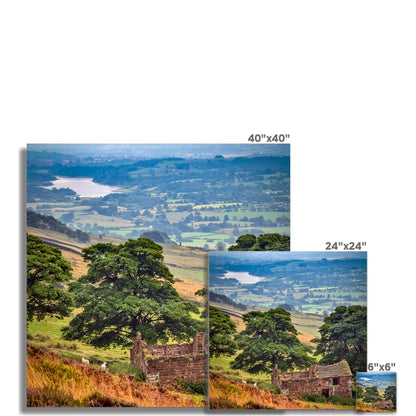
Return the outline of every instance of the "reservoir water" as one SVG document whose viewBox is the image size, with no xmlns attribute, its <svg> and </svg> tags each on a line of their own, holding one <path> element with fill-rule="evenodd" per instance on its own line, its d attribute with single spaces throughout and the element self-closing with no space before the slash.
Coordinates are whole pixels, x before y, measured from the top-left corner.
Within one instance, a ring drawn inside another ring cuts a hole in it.
<svg viewBox="0 0 416 416">
<path fill-rule="evenodd" d="M 233 278 L 237 280 L 242 284 L 253 284 L 258 282 L 262 280 L 264 280 L 264 278 L 262 277 L 251 275 L 247 272 L 230 272 L 228 270 L 222 278 Z"/>
<path fill-rule="evenodd" d="M 80 197 L 102 197 L 112 193 L 116 192 L 121 188 L 114 186 L 105 185 L 93 182 L 93 178 L 77 178 L 61 177 L 57 177 L 57 180 L 51 182 L 54 185 L 45 187 L 45 188 L 50 189 L 54 188 L 59 189 L 64 188 L 68 188 L 74 191 Z"/>
</svg>

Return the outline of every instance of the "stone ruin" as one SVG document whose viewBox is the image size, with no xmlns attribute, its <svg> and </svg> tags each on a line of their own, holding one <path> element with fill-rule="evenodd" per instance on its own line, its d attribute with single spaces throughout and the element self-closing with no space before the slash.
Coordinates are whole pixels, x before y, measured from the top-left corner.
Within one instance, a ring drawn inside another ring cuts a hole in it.
<svg viewBox="0 0 416 416">
<path fill-rule="evenodd" d="M 138 332 L 130 353 L 130 358 L 133 365 L 141 370 L 147 383 L 164 385 L 171 384 L 177 380 L 181 380 L 189 382 L 207 382 L 207 341 L 205 333 L 197 333 L 192 343 L 161 345 L 149 345 L 141 339 L 141 334 Z"/>
<path fill-rule="evenodd" d="M 386 410 L 386 409 L 389 410 L 393 409 L 393 404 L 392 400 L 387 400 L 385 401 L 373 402 L 372 405 L 375 409 Z"/>
<path fill-rule="evenodd" d="M 276 365 L 271 376 L 271 383 L 280 389 L 281 394 L 292 396 L 299 394 L 312 394 L 327 397 L 336 396 L 352 398 L 352 374 L 349 366 L 346 360 L 334 364 L 328 365 L 312 365 L 307 371 L 295 372 L 281 372 Z"/>
</svg>

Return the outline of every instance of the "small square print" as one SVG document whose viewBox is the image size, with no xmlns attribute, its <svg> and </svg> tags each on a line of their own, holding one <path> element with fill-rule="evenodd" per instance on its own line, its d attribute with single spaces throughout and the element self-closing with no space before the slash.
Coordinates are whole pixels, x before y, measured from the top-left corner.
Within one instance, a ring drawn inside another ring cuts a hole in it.
<svg viewBox="0 0 416 416">
<path fill-rule="evenodd" d="M 357 378 L 356 385 L 357 411 L 362 412 L 370 412 L 387 411 L 396 412 L 397 405 L 396 398 L 396 392 L 397 386 L 396 377 L 396 373 L 392 372 L 357 372 Z"/>
</svg>

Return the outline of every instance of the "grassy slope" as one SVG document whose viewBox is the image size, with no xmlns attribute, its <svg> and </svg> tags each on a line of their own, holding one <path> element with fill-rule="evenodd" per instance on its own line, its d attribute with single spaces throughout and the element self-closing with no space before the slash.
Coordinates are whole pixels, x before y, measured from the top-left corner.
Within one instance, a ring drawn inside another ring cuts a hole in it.
<svg viewBox="0 0 416 416">
<path fill-rule="evenodd" d="M 76 361 L 61 357 L 58 355 L 29 344 L 27 358 L 27 407 L 198 407 L 206 405 L 204 396 L 194 396 L 172 389 L 161 388 L 136 381 L 133 376 L 121 373 L 112 374 L 108 371 L 101 371 L 99 367 L 95 365 L 86 366 Z"/>
<path fill-rule="evenodd" d="M 298 332 L 298 337 L 301 342 L 309 347 L 313 347 L 315 345 L 309 341 L 316 337 L 319 337 L 319 328 L 323 323 L 323 317 L 320 315 L 298 312 L 291 312 L 292 322 Z M 246 312 L 236 309 L 229 305 L 210 302 L 210 305 L 214 306 L 224 312 L 229 314 L 231 319 L 236 323 L 238 332 L 244 329 L 244 323 L 242 317 L 243 314 L 251 310 L 259 310 L 264 311 L 267 309 L 259 308 L 248 308 Z"/>
<path fill-rule="evenodd" d="M 202 287 L 207 283 L 208 263 L 208 256 L 206 251 L 202 249 L 166 244 L 161 244 L 166 264 L 177 279 L 184 280 L 189 280 L 196 283 L 198 288 Z M 82 260 L 81 253 L 82 248 L 99 243 L 106 243 L 121 244 L 125 242 L 125 239 L 109 237 L 104 236 L 101 240 L 98 236 L 91 235 L 91 241 L 85 244 L 69 238 L 63 234 L 48 230 L 43 230 L 31 227 L 27 227 L 27 232 L 37 236 L 42 239 L 46 243 L 56 246 L 61 249 L 64 257 L 70 262 L 73 267 L 74 277 L 79 277 L 87 272 L 87 264 Z"/>
<path fill-rule="evenodd" d="M 209 361 L 210 367 L 210 371 L 217 375 L 226 378 L 229 383 L 237 383 L 245 380 L 250 383 L 257 382 L 260 388 L 270 388 L 270 373 L 261 373 L 253 375 L 242 370 L 232 370 L 230 364 L 237 354 L 231 357 L 224 356 L 216 357 L 211 357 Z M 318 330 L 323 322 L 323 317 L 319 315 L 300 313 L 302 312 L 291 312 L 292 322 L 298 331 L 298 338 L 305 346 L 314 347 L 316 345 L 309 341 L 319 335 Z M 245 326 L 242 315 L 250 310 L 266 310 L 261 308 L 249 308 L 245 313 L 228 305 L 212 302 L 209 304 L 216 307 L 224 312 L 229 314 L 231 319 L 236 323 L 237 328 L 237 332 L 241 332 Z M 220 396 L 220 387 L 217 387 L 218 399 Z M 251 397 L 247 392 L 244 397 Z M 314 403 L 311 408 L 316 408 Z M 242 405 L 242 402 L 239 402 L 238 406 Z"/>
<path fill-rule="evenodd" d="M 61 328 L 67 325 L 72 317 L 62 319 L 48 318 L 40 322 L 29 322 L 27 328 L 27 338 L 33 346 L 57 355 L 62 360 L 73 360 L 73 366 L 80 362 L 82 357 L 89 359 L 93 368 L 99 369 L 99 365 L 106 360 L 110 369 L 120 366 L 127 366 L 130 362 L 129 350 L 121 348 L 99 349 L 77 341 L 68 342 L 62 339 Z M 195 291 L 203 288 L 206 274 L 207 254 L 204 250 L 171 245 L 163 245 L 165 260 L 176 278 L 175 287 L 182 297 L 188 300 L 201 302 L 203 300 L 194 295 Z M 59 247 L 63 255 L 72 265 L 74 278 L 79 277 L 87 272 L 88 266 L 81 257 L 81 248 L 100 242 L 119 244 L 127 240 L 115 238 L 91 236 L 91 241 L 87 244 L 83 244 L 64 235 L 50 230 L 42 230 L 28 227 L 27 232 L 41 238 L 47 243 Z M 80 398 L 78 393 L 71 391 L 69 395 L 63 391 L 54 392 L 48 391 L 49 382 L 54 383 L 54 375 L 45 376 L 37 371 L 36 368 L 31 368 L 33 380 L 44 380 L 41 384 L 32 383 L 28 385 L 34 393 L 33 400 L 41 401 L 46 400 L 44 404 L 37 404 L 44 406 L 47 400 L 51 400 L 50 405 L 60 398 L 71 401 L 75 396 L 77 403 L 69 405 L 85 405 L 85 398 L 94 393 L 89 390 L 87 394 Z M 141 406 L 201 406 L 202 396 L 189 401 L 186 395 L 181 393 L 182 399 L 162 402 L 154 392 L 149 397 L 149 402 L 133 402 L 128 398 L 128 405 Z M 98 390 L 102 397 L 109 397 L 106 391 Z M 94 372 L 83 375 L 95 377 Z M 60 407 L 62 404 L 54 404 Z M 131 388 L 124 385 L 126 389 Z M 77 310 L 72 313 L 76 314 Z"/>
<path fill-rule="evenodd" d="M 267 388 L 257 388 L 250 384 L 244 384 L 240 382 L 233 381 L 226 377 L 218 375 L 214 373 L 210 373 L 209 392 L 209 407 L 212 409 L 351 409 L 351 406 L 341 406 L 328 403 L 312 403 L 279 395 Z"/>
<path fill-rule="evenodd" d="M 201 298 L 194 295 L 196 291 L 204 287 L 204 283 L 207 272 L 207 252 L 201 249 L 193 249 L 181 246 L 162 244 L 165 262 L 170 268 L 176 279 L 174 286 L 183 298 L 191 301 L 202 302 Z M 66 357 L 79 359 L 82 355 L 93 360 L 110 361 L 127 359 L 127 352 L 119 349 L 111 350 L 99 350 L 77 342 L 67 343 L 61 339 L 61 328 L 67 324 L 71 318 L 59 319 L 48 318 L 40 322 L 31 322 L 28 326 L 28 333 L 35 343 L 50 348 L 54 351 L 62 353 Z M 46 243 L 54 245 L 60 248 L 64 257 L 70 262 L 73 268 L 73 274 L 76 279 L 87 272 L 88 266 L 81 257 L 81 249 L 99 242 L 120 244 L 127 240 L 118 238 L 104 237 L 100 239 L 92 234 L 90 243 L 85 244 L 69 238 L 63 234 L 48 230 L 44 230 L 28 227 L 27 232 L 43 239 Z"/>
</svg>

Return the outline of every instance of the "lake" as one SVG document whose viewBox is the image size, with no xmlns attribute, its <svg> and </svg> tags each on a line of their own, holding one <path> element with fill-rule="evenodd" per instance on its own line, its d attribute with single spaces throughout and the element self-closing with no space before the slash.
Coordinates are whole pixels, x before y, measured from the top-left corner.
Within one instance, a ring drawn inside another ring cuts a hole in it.
<svg viewBox="0 0 416 416">
<path fill-rule="evenodd" d="M 247 272 L 230 272 L 228 270 L 222 278 L 233 278 L 237 280 L 242 284 L 253 284 L 265 279 L 263 277 L 255 276 Z"/>
<path fill-rule="evenodd" d="M 68 188 L 74 191 L 78 196 L 83 198 L 88 197 L 92 198 L 95 197 L 102 197 L 107 195 L 111 193 L 118 192 L 120 188 L 115 186 L 110 186 L 97 183 L 93 182 L 93 178 L 77 178 L 61 177 L 57 177 L 58 180 L 52 181 L 53 186 L 47 186 L 44 188 L 48 189 L 57 188 L 55 189 Z"/>
</svg>

